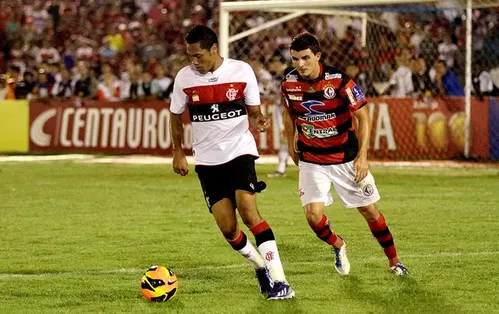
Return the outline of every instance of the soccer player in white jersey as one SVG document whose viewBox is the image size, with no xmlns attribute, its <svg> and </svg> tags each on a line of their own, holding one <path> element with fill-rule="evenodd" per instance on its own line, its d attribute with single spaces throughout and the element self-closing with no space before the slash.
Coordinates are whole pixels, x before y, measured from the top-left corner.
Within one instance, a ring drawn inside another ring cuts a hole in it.
<svg viewBox="0 0 499 314">
<path fill-rule="evenodd" d="M 171 129 L 174 148 L 173 168 L 176 173 L 184 176 L 188 174 L 188 164 L 182 147 L 183 129 L 181 114 L 188 108 L 192 125 L 195 166 L 207 204 L 219 228 L 230 245 L 245 258 L 255 269 L 261 291 L 269 300 L 293 298 L 295 293 L 287 282 L 272 229 L 258 211 L 255 193 L 265 189 L 265 183 L 257 181 L 254 161 L 259 156 L 254 138 L 249 129 L 249 121 L 257 129 L 261 131 L 268 127 L 269 122 L 261 112 L 258 84 L 252 68 L 245 62 L 220 57 L 218 47 L 218 39 L 214 31 L 207 27 L 198 25 L 191 29 L 186 37 L 187 51 L 192 64 L 181 69 L 175 79 L 170 108 L 172 115 Z M 244 223 L 254 235 L 258 250 L 253 246 L 237 223 L 236 207 Z"/>
</svg>

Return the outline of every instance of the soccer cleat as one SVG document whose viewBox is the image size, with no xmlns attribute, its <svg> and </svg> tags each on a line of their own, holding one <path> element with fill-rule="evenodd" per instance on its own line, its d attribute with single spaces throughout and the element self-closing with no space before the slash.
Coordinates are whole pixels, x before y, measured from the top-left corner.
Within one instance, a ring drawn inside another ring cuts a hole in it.
<svg viewBox="0 0 499 314">
<path fill-rule="evenodd" d="M 406 267 L 401 263 L 397 263 L 396 265 L 390 267 L 391 273 L 398 276 L 404 276 L 408 274 L 408 271 Z"/>
<path fill-rule="evenodd" d="M 333 251 L 335 255 L 335 264 L 334 266 L 337 271 L 340 275 L 348 275 L 350 271 L 350 264 L 347 257 L 346 252 L 346 243 L 344 240 L 343 246 L 342 244 L 341 248 L 337 248 L 333 247 Z"/>
<path fill-rule="evenodd" d="M 273 286 L 273 283 L 271 279 L 267 268 L 265 267 L 261 267 L 263 268 L 256 269 L 256 276 L 258 280 L 259 284 L 259 288 L 261 293 L 267 296 L 271 294 Z"/>
<path fill-rule="evenodd" d="M 286 173 L 282 172 L 279 172 L 278 171 L 271 173 L 267 174 L 267 177 L 270 178 L 282 178 L 286 177 Z"/>
<path fill-rule="evenodd" d="M 268 296 L 267 300 L 275 300 L 290 299 L 294 297 L 295 296 L 295 292 L 294 291 L 287 282 L 278 281 L 274 281 L 273 288 L 271 294 Z"/>
</svg>

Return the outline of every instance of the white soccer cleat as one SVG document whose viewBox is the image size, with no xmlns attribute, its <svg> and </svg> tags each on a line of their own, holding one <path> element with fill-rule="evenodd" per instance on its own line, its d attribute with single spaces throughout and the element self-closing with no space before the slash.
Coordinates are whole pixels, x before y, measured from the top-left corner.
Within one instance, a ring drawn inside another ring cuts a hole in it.
<svg viewBox="0 0 499 314">
<path fill-rule="evenodd" d="M 270 295 L 268 296 L 267 300 L 277 300 L 290 299 L 295 297 L 295 293 L 294 291 L 287 282 L 277 281 L 275 281 L 273 285 L 272 291 Z"/>
<path fill-rule="evenodd" d="M 396 265 L 390 267 L 391 273 L 397 276 L 403 276 L 408 275 L 408 271 L 406 267 L 401 263 L 397 263 Z"/>
<path fill-rule="evenodd" d="M 337 248 L 333 247 L 333 251 L 335 255 L 335 262 L 334 266 L 337 271 L 340 275 L 348 275 L 350 271 L 350 264 L 346 254 L 346 243 L 344 240 L 343 246 L 342 244 L 341 248 Z"/>
<path fill-rule="evenodd" d="M 282 178 L 286 177 L 286 173 L 282 172 L 279 172 L 278 171 L 271 173 L 267 174 L 267 177 L 270 178 Z"/>
</svg>

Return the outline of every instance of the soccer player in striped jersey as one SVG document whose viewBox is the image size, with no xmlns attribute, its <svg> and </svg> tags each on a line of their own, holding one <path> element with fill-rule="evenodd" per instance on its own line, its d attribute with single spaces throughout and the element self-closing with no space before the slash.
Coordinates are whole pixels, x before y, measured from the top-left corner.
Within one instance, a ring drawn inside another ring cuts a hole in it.
<svg viewBox="0 0 499 314">
<path fill-rule="evenodd" d="M 407 275 L 407 270 L 398 258 L 392 235 L 386 223 L 383 215 L 377 208 L 375 204 L 380 198 L 374 179 L 368 168 L 367 153 L 371 122 L 367 109 L 365 96 L 359 87 L 346 74 L 335 68 L 320 62 L 321 55 L 319 43 L 316 37 L 309 33 L 302 33 L 293 39 L 290 49 L 294 68 L 287 70 L 281 86 L 281 91 L 286 108 L 284 120 L 290 156 L 299 167 L 299 193 L 306 217 L 309 225 L 319 238 L 332 246 L 335 257 L 335 268 L 342 275 L 347 275 L 351 269 L 346 253 L 346 242 L 333 231 L 330 222 L 324 213 L 325 207 L 333 202 L 330 192 L 332 184 L 346 208 L 357 208 L 367 222 L 372 233 L 382 247 L 387 258 L 391 272 L 397 275 Z M 355 131 L 354 116 L 358 119 L 357 136 Z"/>
<path fill-rule="evenodd" d="M 187 52 L 192 64 L 179 71 L 175 79 L 170 108 L 172 115 L 171 129 L 174 149 L 173 168 L 176 173 L 184 176 L 188 174 L 187 162 L 182 146 L 183 131 L 182 114 L 188 108 L 192 126 L 195 167 L 208 206 L 219 228 L 232 248 L 244 257 L 255 269 L 261 292 L 267 295 L 268 300 L 285 299 L 293 298 L 295 294 L 286 279 L 273 232 L 269 225 L 261 216 L 258 210 L 255 193 L 265 189 L 265 183 L 257 180 L 255 169 L 255 159 L 259 157 L 254 137 L 249 130 L 249 121 L 258 130 L 263 131 L 270 124 L 260 110 L 260 98 L 258 84 L 252 68 L 246 62 L 220 57 L 218 49 L 218 39 L 213 30 L 204 26 L 194 26 L 186 36 Z M 258 250 L 250 242 L 244 232 L 239 229 L 236 214 L 236 207 L 244 223 L 254 235 Z"/>
</svg>

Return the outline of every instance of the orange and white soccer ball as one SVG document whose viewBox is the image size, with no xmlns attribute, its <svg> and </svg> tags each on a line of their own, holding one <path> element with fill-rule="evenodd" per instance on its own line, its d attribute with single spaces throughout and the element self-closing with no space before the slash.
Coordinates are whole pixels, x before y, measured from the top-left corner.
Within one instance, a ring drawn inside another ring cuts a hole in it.
<svg viewBox="0 0 499 314">
<path fill-rule="evenodd" d="M 167 268 L 163 266 L 151 266 L 143 275 L 141 279 L 141 287 L 142 293 L 147 300 L 154 302 L 165 302 L 171 299 L 176 293 L 178 289 L 178 281 L 177 277 L 174 272 Z"/>
</svg>

